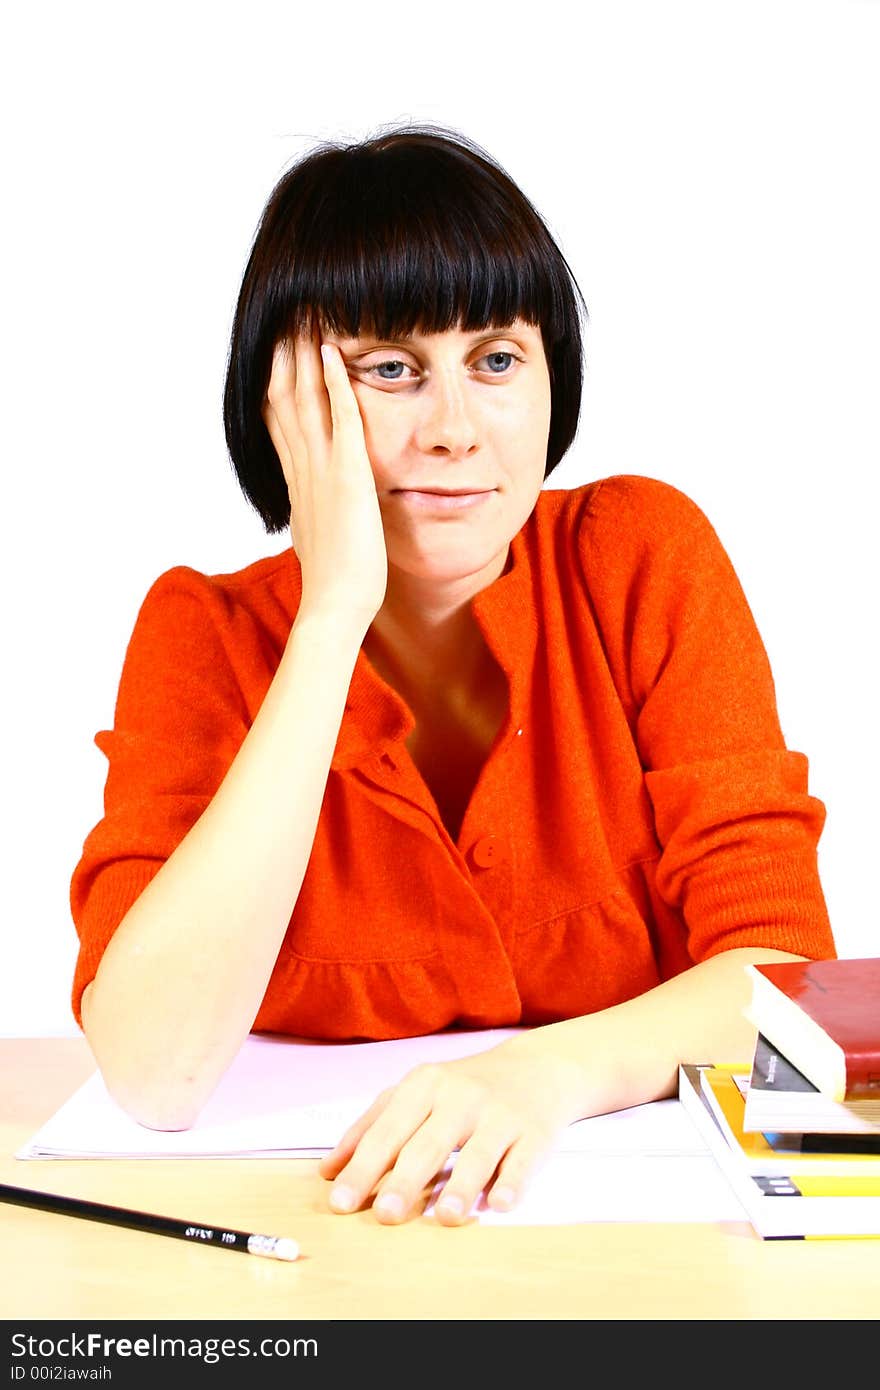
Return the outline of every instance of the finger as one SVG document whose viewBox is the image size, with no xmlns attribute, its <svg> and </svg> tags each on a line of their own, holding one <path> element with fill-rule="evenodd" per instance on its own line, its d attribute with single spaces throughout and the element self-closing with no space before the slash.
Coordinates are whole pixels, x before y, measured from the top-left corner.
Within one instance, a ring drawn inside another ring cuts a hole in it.
<svg viewBox="0 0 880 1390">
<path fill-rule="evenodd" d="M 323 367 L 323 373 L 329 399 L 333 434 L 345 442 L 363 442 L 363 423 L 357 399 L 351 385 L 345 363 L 340 351 L 335 345 L 323 343 L 320 350 Z"/>
<path fill-rule="evenodd" d="M 363 1135 L 385 1107 L 391 1095 L 391 1087 L 382 1092 L 368 1109 L 350 1125 L 337 1142 L 333 1150 L 322 1157 L 319 1164 L 319 1172 L 322 1177 L 333 1180 L 350 1159 Z"/>
<path fill-rule="evenodd" d="M 309 333 L 303 333 L 297 336 L 294 347 L 295 377 L 294 391 L 297 414 L 302 432 L 313 451 L 317 453 L 316 446 L 325 447 L 331 436 L 331 413 L 330 402 L 323 374 L 319 335 L 316 330 Z"/>
<path fill-rule="evenodd" d="M 480 1125 L 463 1145 L 435 1207 L 435 1215 L 441 1224 L 453 1225 L 460 1224 L 469 1218 L 479 1197 L 502 1172 L 509 1156 L 517 1147 L 516 1132 L 511 1121 L 486 1121 Z"/>
<path fill-rule="evenodd" d="M 520 1202 L 529 1183 L 545 1161 L 552 1147 L 552 1139 L 532 1135 L 522 1136 L 509 1146 L 497 1166 L 497 1170 L 478 1186 L 479 1178 L 465 1166 L 460 1171 L 457 1163 L 436 1205 L 436 1215 L 442 1224 L 459 1224 L 468 1217 L 483 1190 L 486 1190 L 486 1204 L 492 1211 L 507 1212 Z"/>
<path fill-rule="evenodd" d="M 378 1219 L 385 1224 L 396 1224 L 410 1215 L 424 1193 L 426 1188 L 446 1166 L 459 1141 L 459 1127 L 450 1116 L 444 1117 L 434 1114 L 428 1118 L 401 1148 L 393 1168 L 380 1183 L 378 1192 L 373 1204 L 373 1210 Z"/>
<path fill-rule="evenodd" d="M 263 411 L 263 417 L 271 440 L 277 454 L 288 489 L 290 495 L 295 485 L 295 466 L 292 453 L 273 406 L 267 403 Z"/>
<path fill-rule="evenodd" d="M 415 1081 L 405 1079 L 393 1091 L 385 1106 L 362 1135 L 348 1163 L 339 1171 L 330 1196 L 330 1204 L 336 1211 L 351 1211 L 361 1206 L 372 1193 L 383 1176 L 391 1169 L 404 1145 L 425 1121 L 431 1112 L 433 1099 L 431 1087 L 420 1079 Z"/>
<path fill-rule="evenodd" d="M 293 399 L 295 390 L 295 380 L 296 366 L 294 348 L 288 339 L 280 339 L 275 345 L 265 403 L 276 409 L 286 399 Z"/>
<path fill-rule="evenodd" d="M 296 458 L 304 454 L 304 443 L 298 419 L 295 398 L 296 365 L 294 352 L 288 340 L 281 340 L 275 345 L 271 375 L 263 410 L 263 418 L 280 459 L 289 487 L 293 478 Z"/>
<path fill-rule="evenodd" d="M 497 1211 L 507 1211 L 518 1203 L 536 1172 L 545 1162 L 553 1147 L 552 1139 L 531 1136 L 522 1138 L 510 1148 L 501 1164 L 497 1175 L 486 1197 L 487 1205 Z"/>
</svg>

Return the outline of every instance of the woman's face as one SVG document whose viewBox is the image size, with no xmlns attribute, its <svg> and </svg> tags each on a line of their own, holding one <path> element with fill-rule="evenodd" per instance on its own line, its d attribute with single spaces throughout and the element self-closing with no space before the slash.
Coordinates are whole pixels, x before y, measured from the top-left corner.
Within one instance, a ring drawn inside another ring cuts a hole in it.
<svg viewBox="0 0 880 1390">
<path fill-rule="evenodd" d="M 502 568 L 510 541 L 532 512 L 544 479 L 551 408 L 550 378 L 539 327 L 518 320 L 502 329 L 454 330 L 393 340 L 325 336 L 341 350 L 361 412 L 382 516 L 390 566 L 422 578 L 453 579 Z M 467 494 L 457 498 L 437 496 L 440 491 Z"/>
</svg>

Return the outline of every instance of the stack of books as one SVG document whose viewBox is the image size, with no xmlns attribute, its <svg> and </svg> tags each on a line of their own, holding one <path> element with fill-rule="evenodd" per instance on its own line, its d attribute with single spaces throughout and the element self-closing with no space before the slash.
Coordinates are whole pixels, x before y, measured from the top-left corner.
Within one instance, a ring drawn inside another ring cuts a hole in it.
<svg viewBox="0 0 880 1390">
<path fill-rule="evenodd" d="M 746 1014 L 757 1030 L 752 1066 L 707 1064 L 680 1067 L 678 1096 L 733 1186 L 755 1231 L 765 1239 L 880 1235 L 880 958 L 785 962 L 748 967 L 753 994 Z"/>
</svg>

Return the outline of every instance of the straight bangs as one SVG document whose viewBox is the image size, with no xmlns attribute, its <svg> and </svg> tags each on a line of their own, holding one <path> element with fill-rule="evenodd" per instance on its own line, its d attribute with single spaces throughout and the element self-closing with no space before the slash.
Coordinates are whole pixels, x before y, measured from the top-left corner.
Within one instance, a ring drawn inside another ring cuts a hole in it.
<svg viewBox="0 0 880 1390">
<path fill-rule="evenodd" d="M 286 280 L 285 328 L 293 334 L 308 328 L 314 316 L 322 328 L 343 337 L 372 336 L 394 340 L 419 332 L 474 331 L 491 326 L 504 327 L 519 319 L 541 327 L 548 347 L 559 341 L 565 332 L 564 287 L 558 283 L 558 266 L 534 237 L 524 241 L 514 220 L 508 222 L 460 180 L 445 190 L 432 183 L 418 189 L 410 178 L 404 181 L 373 176 L 362 181 L 350 176 L 356 169 L 347 169 L 349 188 L 337 188 L 304 222 Z"/>
</svg>

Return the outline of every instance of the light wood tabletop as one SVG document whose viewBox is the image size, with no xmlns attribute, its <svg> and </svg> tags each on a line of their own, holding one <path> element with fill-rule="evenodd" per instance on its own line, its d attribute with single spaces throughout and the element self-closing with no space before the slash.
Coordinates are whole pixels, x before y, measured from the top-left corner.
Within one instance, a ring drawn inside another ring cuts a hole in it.
<svg viewBox="0 0 880 1390">
<path fill-rule="evenodd" d="M 347 1216 L 332 1215 L 314 1159 L 18 1161 L 13 1155 L 95 1068 L 83 1039 L 0 1039 L 0 1182 L 250 1231 L 292 1236 L 301 1244 L 301 1258 L 288 1264 L 60 1215 L 0 1203 L 0 1232 L 6 1273 L 0 1294 L 0 1319 L 298 1319 L 626 1320 L 659 1319 L 876 1319 L 880 1310 L 880 1240 L 762 1242 L 747 1224 L 660 1224 L 604 1223 L 547 1227 L 477 1225 L 449 1229 L 418 1217 L 399 1227 L 381 1227 L 369 1211 Z"/>
</svg>

